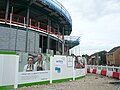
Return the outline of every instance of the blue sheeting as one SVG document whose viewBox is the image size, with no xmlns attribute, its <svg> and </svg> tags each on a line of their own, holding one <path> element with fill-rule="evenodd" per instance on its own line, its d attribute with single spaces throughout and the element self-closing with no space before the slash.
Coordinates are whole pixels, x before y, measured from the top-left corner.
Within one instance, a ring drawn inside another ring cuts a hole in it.
<svg viewBox="0 0 120 90">
<path fill-rule="evenodd" d="M 68 41 L 79 42 L 80 42 L 80 37 L 78 36 L 64 36 L 64 39 Z"/>
<path fill-rule="evenodd" d="M 70 24 L 72 27 L 72 20 L 70 15 L 66 9 L 56 0 L 39 0 L 41 1 L 45 4 L 53 8 L 63 15 Z"/>
</svg>

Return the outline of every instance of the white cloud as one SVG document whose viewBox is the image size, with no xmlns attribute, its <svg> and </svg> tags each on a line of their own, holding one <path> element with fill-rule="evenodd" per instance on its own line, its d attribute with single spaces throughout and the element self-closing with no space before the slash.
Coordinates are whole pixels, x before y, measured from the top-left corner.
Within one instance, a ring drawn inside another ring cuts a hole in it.
<svg viewBox="0 0 120 90">
<path fill-rule="evenodd" d="M 120 45 L 120 24 L 119 26 L 120 20 L 120 0 L 73 0 L 70 1 L 66 0 L 57 0 L 61 2 L 70 13 L 71 17 L 72 15 L 73 26 L 72 35 L 80 36 L 81 38 L 80 46 L 81 54 L 91 54 L 97 51 L 106 50 L 108 51 L 109 50 L 116 46 Z M 78 53 L 79 51 L 75 52 Z"/>
</svg>

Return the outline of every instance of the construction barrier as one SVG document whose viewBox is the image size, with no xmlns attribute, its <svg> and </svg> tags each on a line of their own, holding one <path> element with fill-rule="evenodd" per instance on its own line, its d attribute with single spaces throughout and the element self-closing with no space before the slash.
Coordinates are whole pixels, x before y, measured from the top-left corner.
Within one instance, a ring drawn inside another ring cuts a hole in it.
<svg viewBox="0 0 120 90">
<path fill-rule="evenodd" d="M 96 71 L 98 70 L 94 69 L 93 69 L 92 73 L 96 74 Z"/>
<path fill-rule="evenodd" d="M 87 73 L 91 73 L 98 74 L 105 76 L 111 77 L 117 79 L 119 79 L 120 81 L 120 67 L 108 66 L 104 66 L 100 65 L 102 66 L 94 65 L 86 65 L 87 69 Z"/>
<path fill-rule="evenodd" d="M 74 80 L 78 78 L 84 77 L 86 74 L 86 68 L 74 68 L 75 63 L 74 65 L 75 58 L 71 56 L 60 55 L 56 55 L 48 57 L 43 56 L 44 62 L 46 61 L 46 65 L 49 66 L 47 69 L 40 71 L 39 70 L 27 71 L 28 69 L 28 65 L 26 69 L 27 70 L 24 70 L 27 64 L 28 63 L 26 59 L 28 57 L 26 53 L 20 54 L 19 55 L 15 53 L 13 55 L 12 53 L 8 54 L 8 53 L 6 54 L 2 53 L 4 54 L 0 54 L 0 62 L 1 60 L 0 66 L 0 70 L 2 73 L 0 75 L 0 90 L 4 90 L 4 88 L 10 88 L 7 90 L 10 90 L 14 88 L 17 88 L 23 86 L 29 86 L 42 83 L 53 83 L 58 81 L 58 82 L 62 80 L 62 81 L 67 80 Z M 35 59 L 36 59 L 35 55 L 34 58 Z M 10 85 L 11 87 L 11 88 L 9 87 Z M 35 67 L 35 64 L 34 65 Z"/>
<path fill-rule="evenodd" d="M 120 79 L 119 76 L 120 78 L 120 72 L 113 72 L 113 76 L 112 74 L 113 78 Z"/>
<path fill-rule="evenodd" d="M 90 73 L 90 68 L 87 68 L 87 73 Z"/>
<path fill-rule="evenodd" d="M 101 75 L 106 76 L 107 71 L 105 70 L 101 70 Z"/>
</svg>

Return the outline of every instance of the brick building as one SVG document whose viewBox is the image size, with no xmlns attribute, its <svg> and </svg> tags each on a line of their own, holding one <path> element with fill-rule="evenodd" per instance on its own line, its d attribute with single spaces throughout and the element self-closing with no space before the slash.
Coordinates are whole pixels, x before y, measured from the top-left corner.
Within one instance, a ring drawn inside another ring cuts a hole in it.
<svg viewBox="0 0 120 90">
<path fill-rule="evenodd" d="M 120 46 L 116 47 L 115 47 L 109 51 L 106 55 L 107 63 L 109 65 L 120 65 Z"/>
</svg>

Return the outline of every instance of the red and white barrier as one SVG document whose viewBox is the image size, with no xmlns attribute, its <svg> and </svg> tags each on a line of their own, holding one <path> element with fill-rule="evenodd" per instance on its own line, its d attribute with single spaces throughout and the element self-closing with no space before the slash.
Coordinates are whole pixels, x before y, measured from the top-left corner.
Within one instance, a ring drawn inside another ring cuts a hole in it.
<svg viewBox="0 0 120 90">
<path fill-rule="evenodd" d="M 87 73 L 90 73 L 90 68 L 87 68 Z"/>
<path fill-rule="evenodd" d="M 93 71 L 92 67 L 91 69 L 90 67 L 90 73 L 94 72 Z"/>
<path fill-rule="evenodd" d="M 97 69 L 96 74 L 101 74 L 101 70 Z"/>
<path fill-rule="evenodd" d="M 107 70 L 101 70 L 101 75 L 106 76 L 107 72 Z"/>
<path fill-rule="evenodd" d="M 114 77 L 112 76 L 114 69 L 114 67 L 110 67 L 112 66 L 108 67 L 107 74 L 108 77 Z"/>
<path fill-rule="evenodd" d="M 97 69 L 93 69 L 92 73 L 96 74 Z"/>
<path fill-rule="evenodd" d="M 105 76 L 112 77 L 116 79 L 119 79 L 120 81 L 120 67 L 108 66 L 97 66 L 93 65 L 95 66 L 91 65 L 87 65 L 87 72 L 90 73 L 99 74 Z"/>
<path fill-rule="evenodd" d="M 113 72 L 114 71 L 107 71 L 107 75 L 105 76 L 112 77 L 114 76 L 112 76 Z"/>
<path fill-rule="evenodd" d="M 120 72 L 113 72 L 112 76 L 114 77 L 112 78 L 120 79 Z"/>
</svg>

